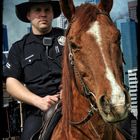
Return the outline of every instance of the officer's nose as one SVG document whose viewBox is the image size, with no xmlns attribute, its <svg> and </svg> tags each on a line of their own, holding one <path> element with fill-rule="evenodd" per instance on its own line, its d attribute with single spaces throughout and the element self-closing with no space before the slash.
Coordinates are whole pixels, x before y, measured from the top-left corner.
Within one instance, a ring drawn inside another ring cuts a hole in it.
<svg viewBox="0 0 140 140">
<path fill-rule="evenodd" d="M 42 16 L 46 16 L 47 14 L 48 13 L 44 10 L 41 10 L 40 15 Z"/>
</svg>

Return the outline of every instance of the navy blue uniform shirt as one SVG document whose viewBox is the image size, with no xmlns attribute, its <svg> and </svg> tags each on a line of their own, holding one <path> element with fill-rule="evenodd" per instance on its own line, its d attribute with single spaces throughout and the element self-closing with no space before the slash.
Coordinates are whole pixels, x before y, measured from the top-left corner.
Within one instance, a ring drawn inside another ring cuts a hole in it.
<svg viewBox="0 0 140 140">
<path fill-rule="evenodd" d="M 37 35 L 33 35 L 33 33 L 30 33 L 24 36 L 21 40 L 14 43 L 11 48 L 9 52 L 8 59 L 4 73 L 4 77 L 13 77 L 17 79 L 26 85 L 29 90 L 40 96 L 52 95 L 59 91 L 59 86 L 61 82 L 61 72 L 62 56 L 65 38 L 64 37 L 64 30 L 59 28 L 52 28 L 51 32 L 45 35 L 41 36 Z M 47 37 L 52 39 L 52 42 L 50 46 L 43 45 L 43 37 Z"/>
</svg>

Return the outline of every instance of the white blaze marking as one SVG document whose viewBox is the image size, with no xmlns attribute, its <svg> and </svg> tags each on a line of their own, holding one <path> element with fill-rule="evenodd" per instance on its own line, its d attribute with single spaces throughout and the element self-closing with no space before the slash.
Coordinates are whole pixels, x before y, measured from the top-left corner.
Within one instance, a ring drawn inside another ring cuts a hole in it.
<svg viewBox="0 0 140 140">
<path fill-rule="evenodd" d="M 119 85 L 117 83 L 111 70 L 107 67 L 106 68 L 106 76 L 107 78 L 110 82 L 112 89 L 112 96 L 111 100 L 112 104 L 118 106 L 116 105 L 121 105 L 125 104 L 125 96 Z"/>
<path fill-rule="evenodd" d="M 90 29 L 86 32 L 91 34 L 96 38 L 96 42 L 97 42 L 99 46 L 101 46 L 101 42 L 102 40 L 100 31 L 100 27 L 98 21 L 97 21 L 93 22 L 93 23 L 90 28 Z"/>
<path fill-rule="evenodd" d="M 125 102 L 125 96 L 119 85 L 118 85 L 112 72 L 110 68 L 109 68 L 104 55 L 102 48 L 102 38 L 100 30 L 100 26 L 98 21 L 97 21 L 93 22 L 93 23 L 90 28 L 87 32 L 88 33 L 92 35 L 96 38 L 96 42 L 98 43 L 101 53 L 103 57 L 104 62 L 106 67 L 106 76 L 110 83 L 112 90 L 112 96 L 111 100 L 112 104 L 116 106 L 119 105 L 123 105 Z"/>
</svg>

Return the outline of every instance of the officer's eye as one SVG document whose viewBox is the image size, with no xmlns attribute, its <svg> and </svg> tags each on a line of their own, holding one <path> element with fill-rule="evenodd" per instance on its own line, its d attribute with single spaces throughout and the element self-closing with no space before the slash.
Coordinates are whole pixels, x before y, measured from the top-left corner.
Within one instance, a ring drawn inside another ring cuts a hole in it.
<svg viewBox="0 0 140 140">
<path fill-rule="evenodd" d="M 46 8 L 45 11 L 45 12 L 50 11 L 52 10 L 50 8 Z"/>
<path fill-rule="evenodd" d="M 41 11 L 41 8 L 35 8 L 34 11 L 39 12 Z"/>
</svg>

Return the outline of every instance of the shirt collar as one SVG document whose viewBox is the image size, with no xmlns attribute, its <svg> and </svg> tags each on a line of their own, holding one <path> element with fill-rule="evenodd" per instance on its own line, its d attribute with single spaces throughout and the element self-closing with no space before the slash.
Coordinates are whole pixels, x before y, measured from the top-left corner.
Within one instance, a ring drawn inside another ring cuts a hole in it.
<svg viewBox="0 0 140 140">
<path fill-rule="evenodd" d="M 34 35 L 31 31 L 27 39 L 26 40 L 26 44 L 29 44 L 34 42 L 40 44 L 41 44 L 44 42 L 42 41 L 43 37 L 53 37 L 53 27 L 52 30 L 48 33 L 44 35 L 41 36 L 40 34 L 40 36 Z M 42 38 L 42 39 L 41 40 L 41 38 Z"/>
</svg>

